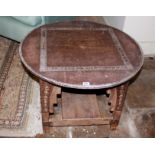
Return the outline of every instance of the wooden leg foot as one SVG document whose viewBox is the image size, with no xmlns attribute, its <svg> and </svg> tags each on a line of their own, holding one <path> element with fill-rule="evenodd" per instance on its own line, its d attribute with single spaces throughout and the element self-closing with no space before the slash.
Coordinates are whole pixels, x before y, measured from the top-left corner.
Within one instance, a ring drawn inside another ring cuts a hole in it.
<svg viewBox="0 0 155 155">
<path fill-rule="evenodd" d="M 121 114 L 121 111 L 114 111 L 113 115 L 113 119 L 110 123 L 110 126 L 111 130 L 115 130 L 117 127 L 118 126 Z"/>
<path fill-rule="evenodd" d="M 47 126 L 43 125 L 44 134 L 45 133 L 50 133 L 50 129 L 49 125 Z"/>
<path fill-rule="evenodd" d="M 117 127 L 119 122 L 120 121 L 116 120 L 114 121 L 113 119 L 110 123 L 110 129 L 112 130 L 116 130 Z"/>
</svg>

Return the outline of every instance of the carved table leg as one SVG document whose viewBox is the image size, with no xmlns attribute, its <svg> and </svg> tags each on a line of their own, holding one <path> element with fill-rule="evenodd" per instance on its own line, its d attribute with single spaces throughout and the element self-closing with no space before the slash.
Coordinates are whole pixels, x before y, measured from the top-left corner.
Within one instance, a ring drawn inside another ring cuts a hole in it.
<svg viewBox="0 0 155 155">
<path fill-rule="evenodd" d="M 111 120 L 110 124 L 110 128 L 113 130 L 115 130 L 118 125 L 120 118 L 122 110 L 124 104 L 127 91 L 128 85 L 128 83 L 126 83 L 118 87 L 116 87 L 112 89 L 108 90 L 109 95 L 110 93 L 109 100 L 109 101 L 111 104 L 110 112 L 112 112 L 113 116 L 113 120 Z"/>
<path fill-rule="evenodd" d="M 40 96 L 41 100 L 42 114 L 43 128 L 45 133 L 48 132 L 49 128 L 49 113 L 50 115 L 49 109 L 50 95 L 52 91 L 53 86 L 49 83 L 42 80 L 40 80 Z"/>
</svg>

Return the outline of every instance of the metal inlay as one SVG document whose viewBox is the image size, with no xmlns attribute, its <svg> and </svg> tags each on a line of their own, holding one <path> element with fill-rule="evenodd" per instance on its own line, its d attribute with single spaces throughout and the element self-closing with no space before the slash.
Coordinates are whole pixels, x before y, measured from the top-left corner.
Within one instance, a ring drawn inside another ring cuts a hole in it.
<svg viewBox="0 0 155 155">
<path fill-rule="evenodd" d="M 86 28 L 67 28 L 63 27 L 65 28 L 41 28 L 41 32 L 40 51 L 40 72 L 53 72 L 51 71 L 57 72 L 66 71 L 64 72 L 73 71 L 110 71 L 115 70 L 113 71 L 126 70 L 132 70 L 133 68 L 132 63 L 131 65 L 130 61 L 126 55 L 124 50 L 119 40 L 114 32 L 112 28 Z M 52 66 L 47 66 L 47 35 L 48 31 L 55 31 L 53 30 L 58 30 L 60 31 L 65 30 L 69 31 L 74 30 L 86 30 L 97 31 L 101 30 L 104 31 L 108 31 L 116 48 L 118 53 L 120 56 L 123 63 L 123 65 L 113 66 L 60 66 L 50 67 Z"/>
</svg>

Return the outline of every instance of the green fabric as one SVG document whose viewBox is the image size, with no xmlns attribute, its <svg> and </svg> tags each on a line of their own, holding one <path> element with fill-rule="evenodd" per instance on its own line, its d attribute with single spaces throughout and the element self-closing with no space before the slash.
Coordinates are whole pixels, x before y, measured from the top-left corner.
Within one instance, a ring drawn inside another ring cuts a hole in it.
<svg viewBox="0 0 155 155">
<path fill-rule="evenodd" d="M 26 25 L 21 22 L 19 22 L 11 17 L 4 17 L 0 16 L 0 35 L 1 35 L 6 37 L 20 42 L 34 27 L 27 25 Z"/>
<path fill-rule="evenodd" d="M 35 26 L 42 23 L 42 20 L 40 16 L 12 16 L 13 18 L 23 23 L 28 25 Z"/>
<path fill-rule="evenodd" d="M 75 16 L 45 16 L 46 23 L 51 23 L 60 21 L 69 20 L 74 20 L 75 18 Z"/>
<path fill-rule="evenodd" d="M 28 33 L 37 27 L 41 26 L 41 25 L 55 22 L 65 20 L 71 20 L 75 18 L 74 16 L 35 16 L 37 17 L 33 16 L 0 16 L 0 35 L 1 35 L 8 38 L 15 40 L 19 42 L 21 42 Z"/>
</svg>

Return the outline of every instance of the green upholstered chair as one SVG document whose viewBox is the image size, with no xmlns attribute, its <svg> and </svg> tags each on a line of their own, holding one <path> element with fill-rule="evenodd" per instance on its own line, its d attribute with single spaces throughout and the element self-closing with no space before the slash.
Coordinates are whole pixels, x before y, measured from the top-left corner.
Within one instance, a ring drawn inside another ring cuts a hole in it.
<svg viewBox="0 0 155 155">
<path fill-rule="evenodd" d="M 0 35 L 17 41 L 20 42 L 21 42 L 28 33 L 35 28 L 41 26 L 41 25 L 55 22 L 65 20 L 72 20 L 76 17 L 72 16 L 0 16 Z"/>
</svg>

